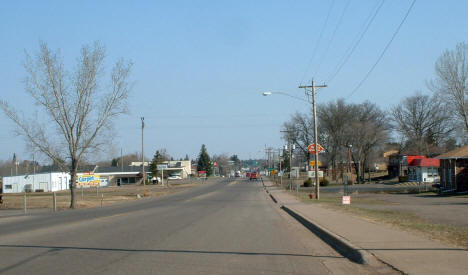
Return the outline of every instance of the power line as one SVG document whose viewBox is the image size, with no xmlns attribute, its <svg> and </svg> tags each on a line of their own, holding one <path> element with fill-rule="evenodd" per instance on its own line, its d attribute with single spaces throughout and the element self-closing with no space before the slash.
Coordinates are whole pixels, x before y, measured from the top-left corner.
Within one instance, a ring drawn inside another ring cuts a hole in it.
<svg viewBox="0 0 468 275">
<path fill-rule="evenodd" d="M 331 36 L 325 49 L 325 51 L 323 55 L 321 55 L 321 57 L 319 61 L 319 63 L 313 75 L 313 79 L 316 76 L 324 60 L 328 53 L 330 47 L 333 41 L 337 31 L 341 25 L 345 12 L 346 12 L 351 0 L 348 0 L 344 7 L 339 19 Z"/>
<path fill-rule="evenodd" d="M 357 39 L 353 44 L 352 42 L 346 51 L 345 50 L 345 55 L 341 58 L 334 70 L 331 74 L 327 81 L 329 83 L 334 79 L 341 70 L 343 67 L 347 62 L 358 46 L 366 33 L 373 22 L 384 3 L 385 1 L 386 0 L 382 0 L 373 13 L 371 12 L 363 25 L 364 27 L 363 31 L 357 34 L 356 39 Z"/>
<path fill-rule="evenodd" d="M 325 20 L 321 30 L 318 38 L 316 41 L 316 43 L 312 53 L 312 57 L 310 59 L 308 63 L 305 71 L 300 82 L 302 86 L 302 84 L 309 70 L 310 66 L 312 62 L 315 57 L 317 50 L 323 35 L 325 29 L 328 23 L 329 17 L 335 1 L 333 0 L 328 10 L 328 12 Z"/>
<path fill-rule="evenodd" d="M 381 60 L 396 36 L 404 23 L 406 20 L 414 5 L 416 1 L 417 0 L 413 0 L 406 13 L 402 20 L 393 34 L 391 38 L 388 42 L 380 55 L 376 61 L 364 77 L 348 96 L 348 98 L 354 94 L 362 85 L 368 78 L 377 65 Z"/>
</svg>

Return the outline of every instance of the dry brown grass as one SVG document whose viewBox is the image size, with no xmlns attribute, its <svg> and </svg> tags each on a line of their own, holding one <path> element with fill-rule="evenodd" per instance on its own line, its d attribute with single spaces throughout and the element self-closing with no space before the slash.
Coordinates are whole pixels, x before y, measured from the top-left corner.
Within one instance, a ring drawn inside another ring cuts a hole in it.
<svg viewBox="0 0 468 275">
<path fill-rule="evenodd" d="M 84 188 L 82 192 L 79 188 L 76 192 L 77 200 L 77 208 L 101 207 L 101 205 L 106 206 L 127 201 L 136 200 L 138 194 L 141 197 L 159 197 L 178 192 L 200 185 L 200 181 L 195 183 L 190 183 L 166 186 L 154 185 L 148 185 L 144 187 L 139 185 L 128 185 L 119 187 L 115 186 L 96 189 L 97 188 Z M 53 208 L 53 195 L 50 191 L 46 193 L 26 193 L 27 209 L 49 208 Z M 3 203 L 1 209 L 24 209 L 24 193 L 20 194 L 3 194 Z M 57 209 L 65 209 L 69 208 L 70 202 L 70 192 L 68 190 L 56 192 Z"/>
<path fill-rule="evenodd" d="M 309 199 L 308 193 L 300 192 L 299 197 L 300 200 L 307 203 L 319 203 L 324 206 L 332 209 L 342 211 L 360 217 L 377 222 L 383 223 L 404 230 L 421 234 L 428 238 L 457 246 L 463 248 L 468 249 L 468 230 L 464 228 L 453 226 L 434 223 L 415 214 L 396 210 L 377 210 L 359 206 L 374 205 L 383 205 L 391 203 L 386 201 L 365 199 L 357 197 L 352 197 L 352 204 L 345 206 L 341 204 L 341 197 L 333 196 L 321 196 L 319 201 Z"/>
</svg>

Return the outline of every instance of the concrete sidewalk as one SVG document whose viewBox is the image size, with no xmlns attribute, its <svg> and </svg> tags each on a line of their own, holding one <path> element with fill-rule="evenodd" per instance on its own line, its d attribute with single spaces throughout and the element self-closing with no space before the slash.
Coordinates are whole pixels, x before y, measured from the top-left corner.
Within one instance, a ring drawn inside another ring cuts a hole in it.
<svg viewBox="0 0 468 275">
<path fill-rule="evenodd" d="M 328 209 L 318 204 L 308 204 L 298 201 L 295 196 L 287 192 L 273 187 L 271 183 L 265 182 L 265 186 L 271 195 L 277 200 L 279 204 L 286 207 L 311 223 L 318 226 L 334 235 L 337 235 L 352 245 L 356 249 L 368 252 L 382 261 L 400 271 L 410 274 L 468 274 L 468 251 L 421 237 L 413 233 L 403 231 L 399 229 L 369 221 L 362 218 L 347 215 L 339 211 Z"/>
</svg>

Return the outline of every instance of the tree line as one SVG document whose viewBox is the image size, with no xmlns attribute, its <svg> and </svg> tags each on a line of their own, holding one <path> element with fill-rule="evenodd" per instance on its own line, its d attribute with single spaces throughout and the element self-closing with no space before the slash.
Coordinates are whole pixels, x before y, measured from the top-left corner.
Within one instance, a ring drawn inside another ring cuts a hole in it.
<svg viewBox="0 0 468 275">
<path fill-rule="evenodd" d="M 445 51 L 435 62 L 435 77 L 427 83 L 426 92 L 416 91 L 411 95 L 402 99 L 399 103 L 386 110 L 369 101 L 365 101 L 361 103 L 350 103 L 343 99 L 339 99 L 318 105 L 317 110 L 319 143 L 326 149 L 322 157 L 332 169 L 332 177 L 336 179 L 336 169 L 339 164 L 347 163 L 349 158 L 348 150 L 351 151 L 355 170 L 360 172 L 362 177 L 366 169 L 390 146 L 406 154 L 417 154 L 432 157 L 467 143 L 468 125 L 468 62 L 466 58 L 468 54 L 468 44 L 459 42 L 454 49 Z M 283 138 L 286 142 L 296 144 L 296 153 L 308 161 L 313 159 L 306 146 L 313 143 L 313 117 L 312 112 L 295 114 L 283 124 Z"/>
</svg>

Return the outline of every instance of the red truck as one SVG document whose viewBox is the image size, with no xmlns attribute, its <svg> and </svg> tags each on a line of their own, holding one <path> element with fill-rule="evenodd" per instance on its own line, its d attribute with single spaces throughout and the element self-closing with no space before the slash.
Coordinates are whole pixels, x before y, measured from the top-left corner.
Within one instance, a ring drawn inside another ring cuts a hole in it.
<svg viewBox="0 0 468 275">
<path fill-rule="evenodd" d="M 249 179 L 252 180 L 257 180 L 258 178 L 258 173 L 257 172 L 254 172 L 250 173 Z"/>
</svg>

